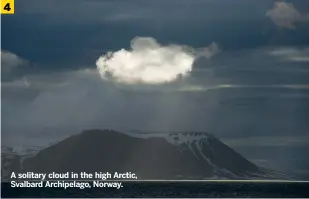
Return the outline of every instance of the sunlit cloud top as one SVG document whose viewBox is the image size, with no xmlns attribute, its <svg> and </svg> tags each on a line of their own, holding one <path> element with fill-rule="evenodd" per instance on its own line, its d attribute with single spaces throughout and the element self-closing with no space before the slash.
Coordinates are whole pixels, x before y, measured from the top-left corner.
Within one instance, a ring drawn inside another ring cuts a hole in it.
<svg viewBox="0 0 309 199">
<path fill-rule="evenodd" d="M 177 45 L 160 45 L 154 38 L 146 37 L 136 37 L 131 42 L 131 50 L 122 49 L 115 52 L 109 52 L 98 59 L 96 63 L 99 72 L 103 79 L 126 84 L 135 84 L 139 83 L 148 84 L 159 84 L 172 82 L 182 77 L 188 76 L 192 70 L 194 61 L 198 56 L 202 56 L 209 58 L 216 54 L 219 50 L 217 44 L 213 43 L 208 47 L 197 50 L 187 46 Z"/>
</svg>

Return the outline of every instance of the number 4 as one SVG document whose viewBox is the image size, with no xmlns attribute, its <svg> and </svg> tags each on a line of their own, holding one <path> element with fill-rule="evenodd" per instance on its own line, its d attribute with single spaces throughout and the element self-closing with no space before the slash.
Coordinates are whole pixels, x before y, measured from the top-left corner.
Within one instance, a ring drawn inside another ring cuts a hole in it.
<svg viewBox="0 0 309 199">
<path fill-rule="evenodd" d="M 10 5 L 10 3 L 7 3 L 4 8 L 4 10 L 10 11 L 11 10 Z"/>
</svg>

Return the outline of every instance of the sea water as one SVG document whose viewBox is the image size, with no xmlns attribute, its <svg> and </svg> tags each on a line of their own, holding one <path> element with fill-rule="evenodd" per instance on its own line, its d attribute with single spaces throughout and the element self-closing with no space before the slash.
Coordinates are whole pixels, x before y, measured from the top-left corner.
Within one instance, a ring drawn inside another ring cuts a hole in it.
<svg viewBox="0 0 309 199">
<path fill-rule="evenodd" d="M 10 188 L 9 183 L 2 183 L 2 197 L 29 197 L 33 198 L 38 197 L 53 197 L 57 198 L 66 197 L 93 197 L 91 198 L 99 197 L 103 198 L 140 197 L 170 197 L 174 198 L 189 197 L 196 198 L 233 197 L 264 197 L 269 198 L 273 197 L 280 198 L 289 198 L 294 197 L 296 198 L 309 197 L 309 183 L 303 182 L 296 183 L 282 182 L 269 182 L 271 183 L 263 182 L 264 183 L 256 182 L 124 182 L 122 189 L 106 188 L 102 188 L 80 189 L 76 188 L 72 189 L 42 188 Z"/>
</svg>

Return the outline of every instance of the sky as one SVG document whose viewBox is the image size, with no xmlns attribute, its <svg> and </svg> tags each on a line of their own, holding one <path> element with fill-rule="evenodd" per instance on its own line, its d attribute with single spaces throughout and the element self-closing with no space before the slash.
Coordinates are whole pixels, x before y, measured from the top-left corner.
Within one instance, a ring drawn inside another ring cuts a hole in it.
<svg viewBox="0 0 309 199">
<path fill-rule="evenodd" d="M 60 135 L 78 133 L 84 129 L 109 128 L 124 130 L 167 131 L 203 131 L 210 132 L 234 147 L 254 146 L 256 149 L 262 146 L 273 147 L 277 146 L 294 147 L 308 150 L 309 138 L 309 1 L 303 0 L 276 1 L 272 0 L 193 0 L 146 1 L 140 0 L 44 0 L 15 0 L 15 15 L 1 15 L 1 70 L 2 108 L 2 135 L 37 135 L 44 136 L 51 133 Z"/>
</svg>

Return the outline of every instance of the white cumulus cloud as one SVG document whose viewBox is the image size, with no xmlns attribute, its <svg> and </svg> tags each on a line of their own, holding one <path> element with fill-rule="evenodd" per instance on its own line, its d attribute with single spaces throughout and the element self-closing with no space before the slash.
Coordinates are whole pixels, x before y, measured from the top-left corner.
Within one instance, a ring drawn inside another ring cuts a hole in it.
<svg viewBox="0 0 309 199">
<path fill-rule="evenodd" d="M 148 37 L 136 37 L 131 42 L 131 50 L 122 49 L 115 52 L 109 52 L 106 54 L 101 56 L 96 62 L 97 68 L 102 78 L 106 80 L 111 80 L 119 83 L 130 84 L 142 83 L 147 84 L 158 84 L 171 82 L 176 80 L 180 77 L 185 77 L 192 71 L 193 63 L 197 57 L 202 56 L 209 58 L 216 54 L 219 50 L 218 45 L 214 42 L 208 47 L 200 49 L 194 49 L 190 47 L 181 45 L 160 45 L 154 38 Z"/>
</svg>

